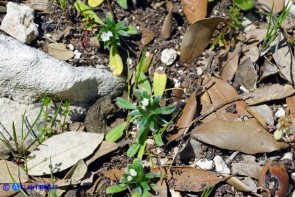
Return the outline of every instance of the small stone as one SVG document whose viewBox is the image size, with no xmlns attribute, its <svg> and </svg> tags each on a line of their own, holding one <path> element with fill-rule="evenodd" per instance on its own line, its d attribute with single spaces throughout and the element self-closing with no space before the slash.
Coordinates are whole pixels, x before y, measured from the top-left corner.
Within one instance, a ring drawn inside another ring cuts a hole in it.
<svg viewBox="0 0 295 197">
<path fill-rule="evenodd" d="M 204 170 L 212 170 L 214 166 L 213 162 L 212 160 L 202 159 L 200 161 L 199 159 L 196 163 L 196 165 L 200 168 Z"/>
<path fill-rule="evenodd" d="M 199 76 L 203 75 L 203 69 L 201 67 L 197 67 L 197 75 Z"/>
<path fill-rule="evenodd" d="M 245 86 L 240 86 L 240 90 L 241 90 L 245 93 L 249 93 L 249 90 L 244 87 Z"/>
<path fill-rule="evenodd" d="M 291 177 L 294 182 L 295 180 L 295 172 L 293 172 L 292 174 L 291 172 Z"/>
<path fill-rule="evenodd" d="M 82 54 L 82 53 L 77 50 L 75 50 L 74 53 L 74 59 L 80 59 Z"/>
<path fill-rule="evenodd" d="M 74 46 L 72 44 L 68 44 L 67 47 L 71 50 L 73 51 L 74 50 Z"/>
<path fill-rule="evenodd" d="M 289 160 L 293 161 L 293 153 L 292 152 L 288 152 L 286 153 L 285 153 L 283 157 L 282 156 L 281 160 Z"/>
<path fill-rule="evenodd" d="M 127 63 L 128 65 L 132 65 L 132 59 L 131 58 L 127 58 Z"/>
<path fill-rule="evenodd" d="M 230 170 L 227 166 L 227 165 L 222 158 L 223 157 L 216 155 L 218 156 L 215 156 L 213 160 L 215 165 L 216 172 L 223 174 L 230 174 Z"/>
<path fill-rule="evenodd" d="M 285 116 L 285 110 L 283 108 L 279 108 L 275 114 L 275 116 L 279 118 Z"/>
<path fill-rule="evenodd" d="M 6 6 L 7 8 L 7 13 L 2 22 L 0 29 L 23 43 L 29 44 L 37 37 L 39 33 L 38 32 L 37 24 L 34 23 L 34 10 L 25 4 L 19 3 L 8 2 Z"/>
<path fill-rule="evenodd" d="M 173 63 L 176 59 L 177 58 L 177 54 L 176 50 L 172 49 L 164 49 L 161 54 L 161 62 L 168 66 L 173 64 Z"/>
</svg>

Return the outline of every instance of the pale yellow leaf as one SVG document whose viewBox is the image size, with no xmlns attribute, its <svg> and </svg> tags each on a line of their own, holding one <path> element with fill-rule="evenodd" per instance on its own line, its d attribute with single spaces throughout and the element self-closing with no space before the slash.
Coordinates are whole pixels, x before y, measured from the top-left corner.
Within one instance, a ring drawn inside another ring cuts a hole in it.
<svg viewBox="0 0 295 197">
<path fill-rule="evenodd" d="M 117 49 L 114 45 L 112 45 L 110 51 L 110 65 L 109 63 L 110 68 L 114 75 L 118 76 L 121 75 L 121 74 L 123 70 L 123 63 L 120 55 Z"/>
<path fill-rule="evenodd" d="M 88 2 L 89 6 L 93 7 L 97 7 L 101 5 L 102 4 L 104 0 L 88 0 Z"/>
</svg>

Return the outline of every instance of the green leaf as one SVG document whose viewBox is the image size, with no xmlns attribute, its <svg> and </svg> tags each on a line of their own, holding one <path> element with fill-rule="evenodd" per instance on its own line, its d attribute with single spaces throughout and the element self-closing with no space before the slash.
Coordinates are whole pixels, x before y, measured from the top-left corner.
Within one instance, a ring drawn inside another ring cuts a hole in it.
<svg viewBox="0 0 295 197">
<path fill-rule="evenodd" d="M 154 136 L 155 142 L 157 145 L 158 146 L 163 146 L 164 144 L 162 140 L 162 136 L 161 133 L 156 133 Z"/>
<path fill-rule="evenodd" d="M 156 109 L 155 112 L 155 113 L 159 113 L 163 115 L 169 115 L 170 114 L 175 110 L 176 106 L 174 105 L 170 105 L 172 106 L 168 106 Z"/>
<path fill-rule="evenodd" d="M 127 109 L 132 109 L 136 110 L 137 108 L 137 107 L 127 100 L 123 98 L 119 97 L 118 97 L 116 102 L 116 106 L 117 104 L 120 108 Z"/>
<path fill-rule="evenodd" d="M 236 5 L 241 9 L 245 11 L 247 11 L 253 8 L 254 6 L 254 1 L 252 0 L 234 0 L 235 5 Z"/>
<path fill-rule="evenodd" d="M 105 25 L 104 24 L 102 21 L 92 9 L 88 6 L 82 2 L 80 1 L 82 0 L 76 0 L 76 3 L 75 1 L 74 5 L 77 11 L 83 15 L 85 18 L 88 14 L 89 17 L 93 18 L 95 22 L 101 25 Z"/>
<path fill-rule="evenodd" d="M 123 132 L 128 123 L 126 122 L 124 122 L 114 128 L 109 132 L 107 134 L 105 138 L 105 140 L 111 142 L 115 142 L 123 136 Z"/>
<path fill-rule="evenodd" d="M 153 82 L 154 96 L 160 96 L 162 97 L 164 93 L 167 81 L 167 76 L 164 71 L 159 70 L 154 73 Z"/>
<path fill-rule="evenodd" d="M 152 91 L 151 92 L 151 87 L 150 83 L 148 79 L 144 74 L 145 73 L 140 72 L 139 78 L 137 86 L 141 89 L 145 91 L 150 95 L 151 95 Z"/>
<path fill-rule="evenodd" d="M 140 181 L 140 184 L 144 189 L 145 190 L 149 191 L 150 189 L 150 188 L 147 182 L 146 181 L 142 181 L 141 183 Z"/>
<path fill-rule="evenodd" d="M 104 0 L 88 0 L 88 4 L 92 7 L 97 7 L 102 4 Z"/>
<path fill-rule="evenodd" d="M 139 185 L 135 188 L 136 194 L 137 192 L 140 197 L 142 194 L 142 189 L 140 185 Z"/>
<path fill-rule="evenodd" d="M 138 151 L 137 158 L 143 159 L 142 158 L 143 156 L 145 151 L 146 143 L 146 139 L 143 144 L 144 145 L 141 145 L 139 150 Z"/>
<path fill-rule="evenodd" d="M 112 43 L 110 50 L 110 61 L 109 65 L 111 70 L 115 76 L 117 76 L 121 75 L 121 74 L 123 70 L 123 63 L 120 55 L 115 45 L 113 44 Z"/>
<path fill-rule="evenodd" d="M 138 151 L 141 146 L 141 145 L 137 143 L 132 145 L 131 146 L 128 150 L 127 153 L 128 158 L 129 157 L 133 157 Z"/>
<path fill-rule="evenodd" d="M 116 185 L 108 187 L 107 186 L 106 193 L 109 194 L 118 193 L 123 191 L 127 189 L 127 188 L 126 184 L 118 184 L 120 185 Z"/>
<path fill-rule="evenodd" d="M 135 28 L 137 27 L 132 26 L 129 26 L 125 27 L 124 31 L 129 35 L 137 35 L 138 33 L 137 29 Z"/>
<path fill-rule="evenodd" d="M 125 9 L 129 9 L 128 8 L 127 0 L 117 0 L 117 2 L 121 8 Z"/>
</svg>

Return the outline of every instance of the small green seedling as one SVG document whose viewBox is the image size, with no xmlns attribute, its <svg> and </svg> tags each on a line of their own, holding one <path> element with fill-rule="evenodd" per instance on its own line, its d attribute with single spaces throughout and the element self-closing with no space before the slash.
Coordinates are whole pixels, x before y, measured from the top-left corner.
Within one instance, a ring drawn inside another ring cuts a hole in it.
<svg viewBox="0 0 295 197">
<path fill-rule="evenodd" d="M 119 6 L 124 9 L 128 9 L 128 7 L 127 0 L 116 0 Z"/>
<path fill-rule="evenodd" d="M 149 196 L 149 192 L 152 191 L 156 192 L 157 190 L 156 189 L 155 180 L 161 178 L 161 174 L 159 173 L 145 173 L 141 160 L 137 158 L 133 160 L 133 164 L 132 165 L 128 165 L 127 170 L 127 174 L 123 174 L 123 176 L 120 181 L 118 185 L 111 186 L 106 189 L 106 193 L 109 194 L 118 193 L 124 191 L 128 189 L 134 197 L 137 196 L 147 197 Z"/>
<path fill-rule="evenodd" d="M 247 11 L 253 8 L 254 6 L 254 1 L 252 0 L 233 0 L 233 4 L 229 7 L 229 12 L 230 18 L 234 21 L 230 23 L 230 24 L 231 27 L 235 27 L 242 28 L 242 16 L 241 11 Z"/>
</svg>

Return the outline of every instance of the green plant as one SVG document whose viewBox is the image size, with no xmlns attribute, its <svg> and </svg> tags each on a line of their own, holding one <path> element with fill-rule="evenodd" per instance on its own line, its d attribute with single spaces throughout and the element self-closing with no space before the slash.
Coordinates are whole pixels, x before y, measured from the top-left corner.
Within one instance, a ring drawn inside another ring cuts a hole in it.
<svg viewBox="0 0 295 197">
<path fill-rule="evenodd" d="M 162 175 L 159 173 L 145 173 L 141 160 L 137 158 L 133 160 L 133 164 L 132 165 L 128 165 L 127 170 L 127 174 L 126 174 L 121 175 L 123 176 L 120 180 L 118 185 L 111 186 L 106 189 L 106 193 L 109 194 L 118 193 L 124 191 L 128 189 L 132 195 L 133 197 L 138 196 L 147 197 L 149 196 L 149 192 L 152 190 L 156 192 L 156 187 L 155 182 L 154 184 L 155 179 L 159 179 Z"/>
<path fill-rule="evenodd" d="M 272 6 L 272 8 L 270 12 L 259 12 L 268 16 L 269 16 L 269 22 L 268 22 L 266 35 L 262 45 L 262 48 L 263 50 L 270 46 L 270 44 L 274 41 L 277 36 L 278 32 L 281 27 L 283 21 L 284 21 L 288 14 L 291 7 L 288 2 L 288 4 L 284 8 L 277 18 L 274 16 L 273 11 L 273 7 L 275 6 Z"/>
<path fill-rule="evenodd" d="M 67 0 L 52 0 L 53 3 L 59 7 L 64 11 L 66 8 Z"/>
<path fill-rule="evenodd" d="M 128 9 L 128 7 L 127 0 L 116 0 L 119 6 L 123 8 L 124 9 Z"/>
<path fill-rule="evenodd" d="M 212 186 L 207 187 L 203 192 L 202 191 L 201 197 L 209 197 L 213 191 L 214 187 L 214 185 Z"/>
<path fill-rule="evenodd" d="M 149 131 L 152 131 L 156 145 L 160 146 L 164 145 L 162 138 L 162 133 L 160 128 L 167 124 L 166 120 L 161 117 L 161 115 L 166 115 L 170 114 L 175 110 L 175 106 L 173 105 L 165 107 L 159 107 L 161 97 L 159 96 L 154 97 L 154 96 L 149 94 L 145 91 L 138 89 L 134 90 L 134 94 L 139 100 L 138 104 L 136 105 L 123 98 L 117 98 L 116 104 L 121 108 L 131 110 L 131 111 L 128 115 L 128 120 L 134 124 L 138 126 L 138 131 L 135 143 L 131 146 L 127 152 L 127 156 L 131 157 L 135 155 L 138 151 L 138 157 L 142 157 L 145 149 L 145 145 L 148 135 Z"/>
<path fill-rule="evenodd" d="M 289 118 L 285 117 L 281 117 L 278 121 L 277 126 L 276 124 L 276 129 L 274 133 L 274 138 L 278 140 L 279 140 L 283 138 L 288 137 L 291 133 L 292 135 L 292 128 L 293 130 L 292 122 Z"/>
<path fill-rule="evenodd" d="M 254 1 L 252 0 L 233 0 L 233 4 L 229 7 L 229 14 L 232 21 L 230 24 L 231 27 L 236 27 L 241 28 L 242 26 L 242 16 L 241 11 L 247 11 L 253 8 L 254 6 Z"/>
</svg>

